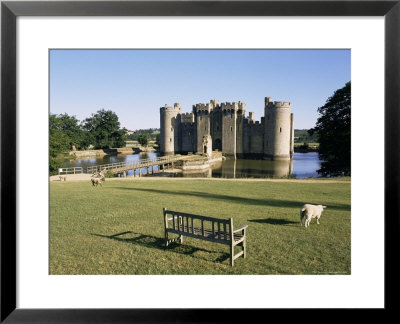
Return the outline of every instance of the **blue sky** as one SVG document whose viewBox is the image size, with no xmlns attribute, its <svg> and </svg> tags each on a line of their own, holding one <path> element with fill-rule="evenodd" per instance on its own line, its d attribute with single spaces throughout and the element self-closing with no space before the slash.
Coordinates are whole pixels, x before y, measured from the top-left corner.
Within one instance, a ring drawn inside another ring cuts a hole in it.
<svg viewBox="0 0 400 324">
<path fill-rule="evenodd" d="M 209 102 L 212 98 L 224 102 L 242 101 L 247 104 L 247 112 L 254 111 L 256 120 L 260 120 L 264 113 L 264 97 L 271 97 L 275 101 L 291 101 L 294 115 L 296 129 L 307 129 L 313 127 L 318 117 L 317 108 L 323 105 L 336 89 L 343 87 L 351 78 L 351 55 L 349 50 L 224 50 L 50 50 L 50 112 L 56 114 L 67 113 L 82 121 L 100 109 L 112 110 L 118 115 L 121 126 L 130 130 L 159 127 L 159 108 L 166 104 L 172 105 L 176 102 L 180 103 L 184 112 L 191 112 L 193 104 Z"/>
</svg>

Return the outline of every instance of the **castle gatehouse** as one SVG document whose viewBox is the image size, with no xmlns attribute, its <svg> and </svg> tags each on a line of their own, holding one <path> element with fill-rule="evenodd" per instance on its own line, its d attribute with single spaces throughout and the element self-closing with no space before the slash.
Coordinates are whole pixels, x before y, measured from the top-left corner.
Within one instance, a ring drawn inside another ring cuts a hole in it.
<svg viewBox="0 0 400 324">
<path fill-rule="evenodd" d="M 166 105 L 160 108 L 160 153 L 167 154 L 205 153 L 204 139 L 207 138 L 207 145 L 221 152 L 226 156 L 241 158 L 260 158 L 272 160 L 285 160 L 293 158 L 294 144 L 293 116 L 290 102 L 273 101 L 270 97 L 265 97 L 264 115 L 260 121 L 255 121 L 253 111 L 246 116 L 246 104 L 241 102 L 231 102 L 220 103 L 215 99 L 206 104 L 195 104 L 191 113 L 182 113 L 182 109 L 179 103 L 175 103 L 173 107 Z"/>
</svg>

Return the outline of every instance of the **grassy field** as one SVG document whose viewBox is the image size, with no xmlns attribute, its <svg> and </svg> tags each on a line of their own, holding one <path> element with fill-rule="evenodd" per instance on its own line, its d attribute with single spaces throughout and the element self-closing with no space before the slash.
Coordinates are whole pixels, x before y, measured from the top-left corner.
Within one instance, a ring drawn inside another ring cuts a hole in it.
<svg viewBox="0 0 400 324">
<path fill-rule="evenodd" d="M 350 183 L 333 183 L 329 181 L 315 181 L 307 183 L 303 181 L 266 181 L 187 179 L 143 179 L 139 180 L 120 180 L 106 181 L 102 187 L 93 187 L 86 181 L 50 182 L 50 274 L 350 274 L 351 269 L 350 214 Z M 229 265 L 229 246 L 222 245 L 185 237 L 183 244 L 174 244 L 164 248 L 163 208 L 223 218 L 233 217 L 235 228 L 248 223 L 247 257 L 236 259 L 234 268 Z M 304 202 L 327 205 L 318 226 L 314 220 L 308 229 L 299 226 L 299 210 Z"/>
</svg>

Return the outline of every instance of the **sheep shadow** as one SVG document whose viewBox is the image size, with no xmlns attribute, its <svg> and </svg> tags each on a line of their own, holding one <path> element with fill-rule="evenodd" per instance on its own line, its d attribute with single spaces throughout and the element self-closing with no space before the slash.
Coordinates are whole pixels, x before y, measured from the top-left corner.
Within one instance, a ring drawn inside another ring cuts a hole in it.
<svg viewBox="0 0 400 324">
<path fill-rule="evenodd" d="M 283 219 L 269 218 L 265 219 L 258 219 L 248 220 L 249 222 L 253 222 L 263 224 L 277 225 L 286 226 L 293 226 L 294 224 L 298 225 L 300 223 L 298 222 L 292 221 Z"/>
<path fill-rule="evenodd" d="M 216 254 L 220 255 L 222 252 L 208 250 L 201 248 L 175 242 L 171 243 L 166 248 L 164 238 L 161 238 L 149 235 L 134 232 L 130 231 L 119 233 L 111 235 L 105 235 L 93 233 L 90 233 L 90 235 L 103 238 L 114 240 L 120 242 L 139 245 L 149 248 L 160 250 L 167 250 L 179 254 L 183 255 L 187 255 L 196 258 L 200 257 L 193 255 L 197 252 L 205 252 L 208 254 Z M 230 258 L 229 252 L 227 254 L 219 257 L 214 261 L 222 261 Z M 203 258 L 202 259 L 209 261 L 209 259 Z"/>
</svg>

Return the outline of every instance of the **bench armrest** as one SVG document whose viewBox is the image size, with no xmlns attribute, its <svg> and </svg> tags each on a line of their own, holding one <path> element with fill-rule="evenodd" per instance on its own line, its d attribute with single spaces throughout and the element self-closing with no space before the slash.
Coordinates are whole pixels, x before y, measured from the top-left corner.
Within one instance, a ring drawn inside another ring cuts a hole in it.
<svg viewBox="0 0 400 324">
<path fill-rule="evenodd" d="M 240 227 L 233 230 L 233 234 L 234 233 L 244 230 L 248 227 L 248 225 L 244 225 Z"/>
</svg>

